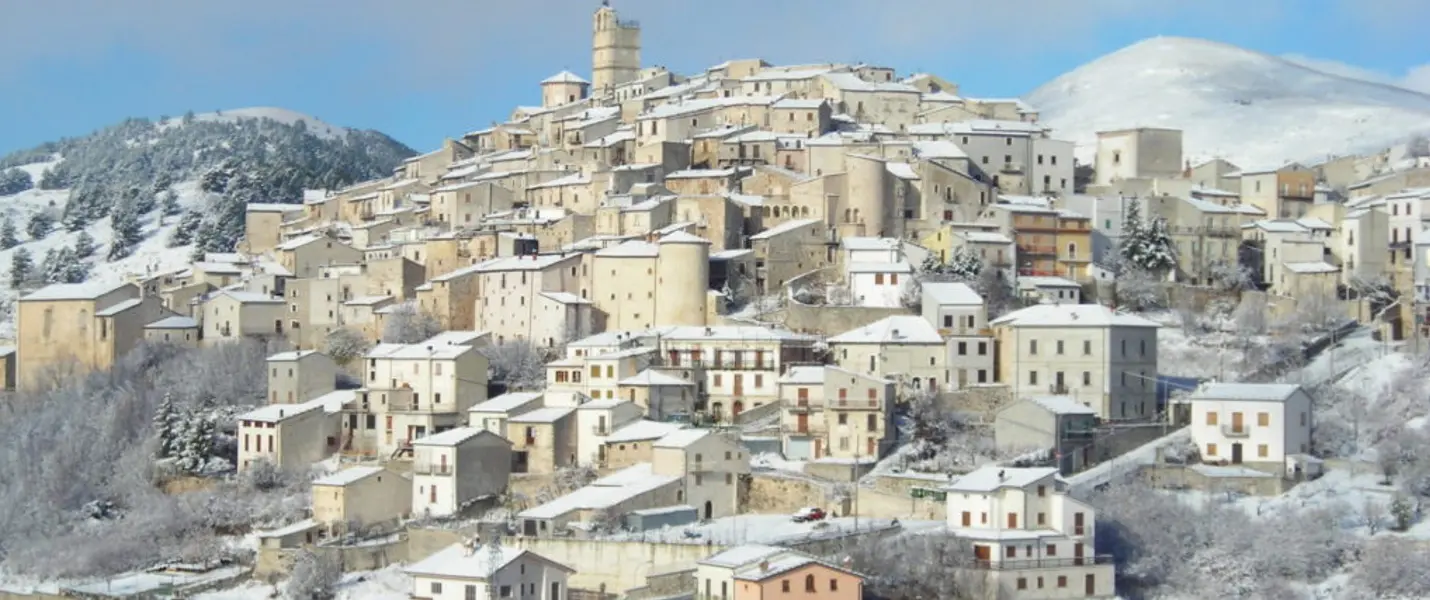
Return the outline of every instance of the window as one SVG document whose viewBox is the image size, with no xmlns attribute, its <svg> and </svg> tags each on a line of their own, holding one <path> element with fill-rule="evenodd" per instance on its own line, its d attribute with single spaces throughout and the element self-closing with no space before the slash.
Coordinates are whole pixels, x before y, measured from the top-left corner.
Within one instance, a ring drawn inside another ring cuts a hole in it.
<svg viewBox="0 0 1430 600">
<path fill-rule="evenodd" d="M 1265 412 L 1259 412 L 1257 418 L 1257 422 L 1258 426 L 1263 427 L 1269 427 L 1269 413 Z"/>
<path fill-rule="evenodd" d="M 1056 343 L 1056 354 L 1061 356 L 1064 352 L 1064 344 L 1062 340 L 1058 340 Z"/>
<path fill-rule="evenodd" d="M 1301 411 L 1300 416 L 1300 426 L 1307 426 L 1307 413 Z"/>
<path fill-rule="evenodd" d="M 1064 575 L 1059 575 L 1057 578 L 1057 587 L 1061 588 L 1065 588 L 1067 585 L 1067 577 Z"/>
<path fill-rule="evenodd" d="M 1259 444 L 1257 448 L 1257 454 L 1259 458 L 1267 458 L 1269 454 L 1268 444 Z"/>
<path fill-rule="evenodd" d="M 475 585 L 466 585 L 464 592 L 465 600 L 476 600 L 476 591 L 477 589 Z"/>
<path fill-rule="evenodd" d="M 1083 379 L 1083 386 L 1091 386 L 1091 373 L 1088 371 L 1084 371 L 1082 379 Z"/>
<path fill-rule="evenodd" d="M 958 342 L 957 349 L 958 356 L 962 356 L 966 355 L 967 349 L 967 342 Z"/>
<path fill-rule="evenodd" d="M 1057 546 L 1053 544 L 1048 544 L 1046 551 L 1046 556 L 1053 557 L 1057 555 Z"/>
<path fill-rule="evenodd" d="M 1037 340 L 1030 340 L 1030 355 L 1038 355 L 1038 349 Z"/>
<path fill-rule="evenodd" d="M 812 573 L 805 576 L 805 592 L 815 592 L 815 577 Z"/>
<path fill-rule="evenodd" d="M 838 579 L 831 578 L 829 582 L 829 587 L 830 591 L 838 591 Z"/>
<path fill-rule="evenodd" d="M 1023 577 L 1019 577 L 1016 581 L 1016 588 L 1019 590 L 1027 590 L 1027 579 Z"/>
<path fill-rule="evenodd" d="M 441 594 L 442 586 L 440 582 L 430 582 L 430 590 L 432 594 L 437 595 Z"/>
<path fill-rule="evenodd" d="M 1012 546 L 1005 547 L 1005 556 L 1008 558 L 1016 558 L 1016 547 Z"/>
<path fill-rule="evenodd" d="M 1218 413 L 1210 411 L 1206 413 L 1206 425 L 1214 426 L 1218 424 Z"/>
<path fill-rule="evenodd" d="M 781 581 L 782 592 L 787 593 L 791 591 L 790 581 L 787 579 Z"/>
<path fill-rule="evenodd" d="M 1092 346 L 1091 341 L 1086 341 L 1086 339 L 1083 343 L 1083 354 L 1086 356 L 1091 355 L 1092 351 Z"/>
<path fill-rule="evenodd" d="M 1207 456 L 1217 456 L 1217 447 L 1215 443 L 1207 443 Z"/>
<path fill-rule="evenodd" d="M 1040 484 L 1037 489 L 1037 493 L 1039 497 L 1046 497 L 1046 486 Z"/>
<path fill-rule="evenodd" d="M 978 347 L 978 355 L 982 356 L 986 355 L 987 347 L 986 342 L 979 342 Z"/>
<path fill-rule="evenodd" d="M 1037 524 L 1040 526 L 1044 526 L 1046 523 L 1046 517 L 1045 513 L 1039 512 L 1037 515 Z"/>
</svg>

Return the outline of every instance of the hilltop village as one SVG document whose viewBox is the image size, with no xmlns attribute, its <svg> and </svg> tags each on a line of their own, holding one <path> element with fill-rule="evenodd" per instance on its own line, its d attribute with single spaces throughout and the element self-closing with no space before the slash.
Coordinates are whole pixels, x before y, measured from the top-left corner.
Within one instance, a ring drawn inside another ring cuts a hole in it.
<svg viewBox="0 0 1430 600">
<path fill-rule="evenodd" d="M 867 64 L 772 65 L 761 59 L 732 60 L 686 76 L 642 63 L 640 27 L 605 5 L 594 13 L 591 78 L 564 70 L 531 86 L 539 105 L 516 107 L 504 122 L 449 138 L 382 178 L 337 190 L 309 190 L 301 204 L 250 203 L 238 251 L 207 254 L 178 271 L 145 273 L 113 285 L 53 284 L 28 292 L 15 304 L 16 341 L 2 356 L 9 389 L 35 388 L 66 374 L 108 369 L 146 343 L 209 348 L 259 339 L 268 345 L 266 403 L 227 417 L 236 474 L 315 472 L 305 519 L 254 531 L 256 557 L 244 576 L 275 581 L 320 563 L 343 572 L 400 567 L 399 598 L 892 598 L 889 558 L 856 551 L 926 533 L 952 558 L 921 574 L 944 582 L 921 597 L 1116 598 L 1118 575 L 1093 526 L 1100 516 L 1084 495 L 1131 477 L 1271 497 L 1323 475 L 1327 448 L 1315 438 L 1319 391 L 1232 359 L 1193 377 L 1170 377 L 1158 332 L 1218 312 L 1248 334 L 1297 323 L 1295 346 L 1311 355 L 1361 327 L 1384 343 L 1418 340 L 1428 292 L 1423 230 L 1430 195 L 1430 165 L 1388 169 L 1386 155 L 1346 157 L 1317 165 L 1242 165 L 1183 157 L 1181 131 L 1143 128 L 1101 132 L 1089 163 L 1018 98 L 975 98 L 944 77 Z M 900 547 L 932 562 L 929 547 Z M 1255 367 L 1287 367 L 1283 356 Z"/>
</svg>

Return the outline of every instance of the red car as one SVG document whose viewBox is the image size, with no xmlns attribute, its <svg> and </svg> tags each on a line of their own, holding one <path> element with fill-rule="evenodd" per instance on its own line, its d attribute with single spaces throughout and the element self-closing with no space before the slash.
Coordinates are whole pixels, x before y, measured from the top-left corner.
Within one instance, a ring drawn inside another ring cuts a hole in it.
<svg viewBox="0 0 1430 600">
<path fill-rule="evenodd" d="M 806 507 L 796 512 L 792 517 L 792 522 L 800 523 L 820 521 L 826 518 L 826 513 L 821 508 L 815 507 Z"/>
</svg>

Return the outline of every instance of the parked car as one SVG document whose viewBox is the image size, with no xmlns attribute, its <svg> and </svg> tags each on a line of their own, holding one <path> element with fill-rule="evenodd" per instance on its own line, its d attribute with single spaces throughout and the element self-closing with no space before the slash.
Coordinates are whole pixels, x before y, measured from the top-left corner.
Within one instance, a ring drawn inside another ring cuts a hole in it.
<svg viewBox="0 0 1430 600">
<path fill-rule="evenodd" d="M 821 508 L 815 507 L 806 507 L 796 512 L 792 517 L 792 522 L 800 523 L 820 521 L 826 518 L 826 513 Z"/>
</svg>

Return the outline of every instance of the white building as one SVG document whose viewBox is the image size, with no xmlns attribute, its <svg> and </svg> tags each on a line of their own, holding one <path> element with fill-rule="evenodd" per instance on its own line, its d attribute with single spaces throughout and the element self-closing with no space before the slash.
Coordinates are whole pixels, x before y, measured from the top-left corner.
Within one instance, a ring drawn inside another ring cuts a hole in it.
<svg viewBox="0 0 1430 600">
<path fill-rule="evenodd" d="M 429 600 L 490 600 L 500 598 L 542 598 L 560 600 L 567 598 L 567 581 L 575 570 L 530 551 L 504 546 L 454 544 L 406 568 L 406 573 L 413 578 L 411 598 Z"/>
<path fill-rule="evenodd" d="M 828 339 L 830 350 L 839 366 L 850 371 L 875 377 L 889 379 L 916 390 L 947 388 L 951 382 L 946 366 L 946 342 L 935 327 L 922 317 L 907 315 L 895 315 L 839 334 Z"/>
<path fill-rule="evenodd" d="M 1043 304 L 1016 311 L 991 322 L 999 347 L 999 380 L 1010 385 L 1017 396 L 1067 395 L 1097 411 L 1100 418 L 1108 420 L 1149 419 L 1156 416 L 1157 337 L 1158 324 L 1135 315 L 1119 313 L 1100 305 L 1065 305 Z"/>
<path fill-rule="evenodd" d="M 909 263 L 901 262 L 867 262 L 849 263 L 845 265 L 845 279 L 848 283 L 852 304 L 867 307 L 896 308 L 903 305 L 902 301 L 913 280 L 914 269 Z"/>
<path fill-rule="evenodd" d="M 1092 507 L 1068 495 L 1066 482 L 1059 476 L 1057 468 L 1007 468 L 993 464 L 959 477 L 943 488 L 947 499 L 948 526 L 951 532 L 972 544 L 973 569 L 986 571 L 986 583 L 997 592 L 997 597 L 1017 598 L 1114 597 L 1114 569 L 1109 557 L 1096 557 L 1094 539 L 1095 514 Z"/>
<path fill-rule="evenodd" d="M 237 416 L 238 470 L 244 471 L 252 467 L 255 461 L 265 460 L 280 468 L 289 470 L 306 469 L 314 463 L 324 460 L 339 449 L 341 442 L 340 414 L 344 407 L 354 402 L 355 394 L 352 390 L 340 390 L 297 404 L 270 404 Z"/>
<path fill-rule="evenodd" d="M 1282 469 L 1289 455 L 1302 454 L 1310 451 L 1313 420 L 1313 403 L 1309 394 L 1297 384 L 1283 384 L 1212 383 L 1200 387 L 1186 400 L 1190 405 L 1191 433 L 1204 463 L 1261 464 L 1274 471 Z"/>
<path fill-rule="evenodd" d="M 460 427 L 413 441 L 414 455 L 413 459 L 412 504 L 414 514 L 438 517 L 456 514 L 474 500 L 503 493 L 507 485 L 511 467 L 511 442 L 499 435 L 474 427 Z"/>
</svg>

